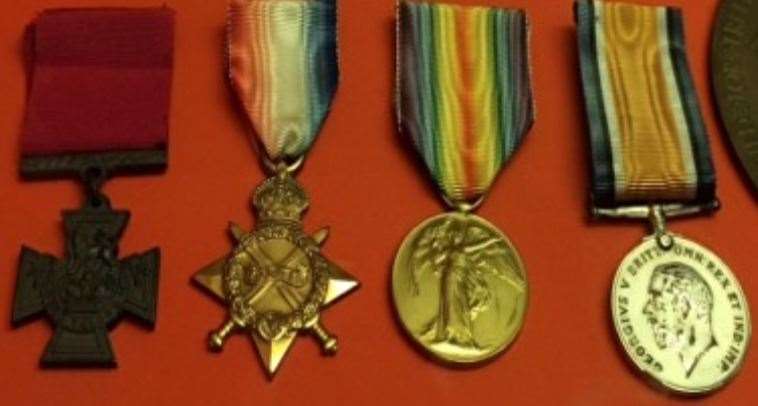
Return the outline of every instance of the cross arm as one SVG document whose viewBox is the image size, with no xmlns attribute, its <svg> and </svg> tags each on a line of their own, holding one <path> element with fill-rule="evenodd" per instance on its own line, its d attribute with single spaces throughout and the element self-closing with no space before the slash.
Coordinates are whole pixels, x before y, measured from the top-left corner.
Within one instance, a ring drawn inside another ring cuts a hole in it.
<svg viewBox="0 0 758 406">
<path fill-rule="evenodd" d="M 160 251 L 157 247 L 147 252 L 131 256 L 125 259 L 120 262 L 120 271 L 128 273 L 128 277 L 129 283 L 125 297 L 124 303 L 122 305 L 123 310 L 151 327 L 154 326 L 156 317 L 160 258 Z"/>
<path fill-rule="evenodd" d="M 22 247 L 20 258 L 12 316 L 12 322 L 15 324 L 20 324 L 40 315 L 44 311 L 45 303 L 45 291 L 51 279 L 52 274 L 58 262 L 56 258 L 51 255 L 40 253 L 27 247 Z"/>
</svg>

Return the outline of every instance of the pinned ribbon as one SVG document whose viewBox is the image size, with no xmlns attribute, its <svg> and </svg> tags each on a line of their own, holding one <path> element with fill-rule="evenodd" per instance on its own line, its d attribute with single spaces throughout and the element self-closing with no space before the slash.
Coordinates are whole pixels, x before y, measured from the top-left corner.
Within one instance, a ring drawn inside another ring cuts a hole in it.
<svg viewBox="0 0 758 406">
<path fill-rule="evenodd" d="M 596 206 L 615 206 L 621 204 L 647 204 L 668 202 L 707 203 L 715 199 L 715 179 L 706 132 L 687 60 L 681 11 L 673 8 L 644 6 L 588 0 L 580 0 L 578 4 L 579 43 L 586 107 L 589 116 L 593 164 L 593 198 Z"/>
<path fill-rule="evenodd" d="M 158 170 L 165 169 L 169 127 L 170 97 L 173 67 L 174 12 L 167 8 L 147 8 L 127 9 L 92 8 L 88 9 L 53 9 L 42 12 L 35 20 L 28 33 L 27 59 L 30 64 L 29 92 L 24 125 L 21 138 L 22 162 L 21 172 L 28 177 L 77 176 L 88 167 L 97 166 L 112 172 Z"/>
<path fill-rule="evenodd" d="M 503 167 L 518 147 L 533 123 L 534 111 L 530 80 L 528 45 L 528 22 L 524 11 L 489 7 L 467 7 L 451 5 L 404 2 L 399 3 L 398 61 L 399 89 L 398 114 L 402 131 L 411 137 L 433 177 L 449 201 L 455 204 L 477 201 L 486 193 Z"/>
<path fill-rule="evenodd" d="M 293 161 L 303 156 L 313 143 L 329 111 L 338 83 L 337 28 L 337 11 L 336 0 L 232 0 L 229 7 L 228 26 L 228 51 L 231 82 L 270 160 L 284 160 Z"/>
</svg>

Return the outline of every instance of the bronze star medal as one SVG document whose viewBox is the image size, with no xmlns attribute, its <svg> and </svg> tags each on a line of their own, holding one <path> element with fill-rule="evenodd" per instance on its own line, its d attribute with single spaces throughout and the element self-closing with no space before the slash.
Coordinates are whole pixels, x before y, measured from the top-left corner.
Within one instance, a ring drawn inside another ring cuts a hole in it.
<svg viewBox="0 0 758 406">
<path fill-rule="evenodd" d="M 219 351 L 233 332 L 247 333 L 252 337 L 267 372 L 273 376 L 300 330 L 311 332 L 321 343 L 324 353 L 333 355 L 337 350 L 337 341 L 320 322 L 320 311 L 359 285 L 355 279 L 323 256 L 320 251 L 328 235 L 328 229 L 323 229 L 310 236 L 304 232 L 301 219 L 309 204 L 306 193 L 286 171 L 266 180 L 254 193 L 253 204 L 259 220 L 253 232 L 247 232 L 233 223 L 229 229 L 237 244 L 232 253 L 211 264 L 195 275 L 194 280 L 229 306 L 229 316 L 220 329 L 210 334 L 210 347 Z"/>
<path fill-rule="evenodd" d="M 269 377 L 274 375 L 299 332 L 305 331 L 313 334 L 327 355 L 337 353 L 337 341 L 322 324 L 320 317 L 323 309 L 358 286 L 358 282 L 322 255 L 321 250 L 329 231 L 324 229 L 310 235 L 303 230 L 302 218 L 309 205 L 308 196 L 292 176 L 301 166 L 329 111 L 338 83 L 336 4 L 334 0 L 287 2 L 267 0 L 230 0 L 228 16 L 227 61 L 232 87 L 252 126 L 263 162 L 270 176 L 253 193 L 252 203 L 258 222 L 251 233 L 232 223 L 230 230 L 237 244 L 232 252 L 199 272 L 193 279 L 228 306 L 228 317 L 218 330 L 210 332 L 209 347 L 218 352 L 234 332 L 245 333 L 253 339 Z"/>
</svg>

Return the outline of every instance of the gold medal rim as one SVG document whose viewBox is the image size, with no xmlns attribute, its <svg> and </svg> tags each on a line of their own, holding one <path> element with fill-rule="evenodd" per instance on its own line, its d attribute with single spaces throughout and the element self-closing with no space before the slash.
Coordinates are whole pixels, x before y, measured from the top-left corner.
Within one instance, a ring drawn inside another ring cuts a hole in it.
<svg viewBox="0 0 758 406">
<path fill-rule="evenodd" d="M 405 333 L 413 342 L 419 348 L 439 361 L 452 365 L 475 366 L 485 363 L 502 355 L 519 337 L 525 323 L 526 316 L 529 306 L 529 286 L 526 268 L 518 251 L 507 236 L 497 227 L 483 218 L 472 213 L 446 212 L 428 218 L 412 229 L 406 236 L 397 251 L 393 265 L 391 285 L 394 311 Z M 502 343 L 495 349 L 484 355 L 477 357 L 460 357 L 432 350 L 417 338 L 405 321 L 398 307 L 398 296 L 395 278 L 401 267 L 399 263 L 404 254 L 409 248 L 410 243 L 417 238 L 418 234 L 431 223 L 450 216 L 463 216 L 471 218 L 494 231 L 512 251 L 524 280 L 524 306 L 518 317 L 518 321 L 513 335 Z"/>
<path fill-rule="evenodd" d="M 630 351 L 621 337 L 621 331 L 618 321 L 618 317 L 616 309 L 617 287 L 619 283 L 619 279 L 623 271 L 622 266 L 632 256 L 642 248 L 650 244 L 656 244 L 655 235 L 647 236 L 627 253 L 619 264 L 613 279 L 610 300 L 611 316 L 616 335 L 617 343 L 623 350 L 627 360 L 639 371 L 665 389 L 684 395 L 702 395 L 714 392 L 726 386 L 738 375 L 744 365 L 750 348 L 749 344 L 752 336 L 752 322 L 749 303 L 739 280 L 727 263 L 706 246 L 681 235 L 672 233 L 671 236 L 676 240 L 684 241 L 689 244 L 693 245 L 719 260 L 725 266 L 724 269 L 735 283 L 736 289 L 745 305 L 745 311 L 747 328 L 745 340 L 747 344 L 743 353 L 734 368 L 722 378 L 718 380 L 711 385 L 699 387 L 686 387 L 670 382 L 655 374 L 630 355 Z"/>
</svg>

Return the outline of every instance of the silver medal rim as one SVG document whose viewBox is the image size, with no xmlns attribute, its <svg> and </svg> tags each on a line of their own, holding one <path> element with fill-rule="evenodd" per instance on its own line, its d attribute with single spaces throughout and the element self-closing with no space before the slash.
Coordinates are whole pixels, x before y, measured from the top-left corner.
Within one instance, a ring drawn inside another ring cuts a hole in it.
<svg viewBox="0 0 758 406">
<path fill-rule="evenodd" d="M 711 385 L 698 387 L 686 387 L 668 381 L 656 374 L 639 362 L 630 354 L 630 350 L 622 338 L 622 333 L 618 321 L 619 317 L 616 310 L 617 287 L 623 272 L 622 264 L 627 263 L 627 259 L 643 247 L 656 242 L 655 236 L 646 237 L 624 256 L 615 273 L 612 286 L 610 300 L 611 314 L 618 345 L 622 347 L 627 359 L 639 371 L 664 388 L 683 395 L 705 395 L 721 389 L 731 382 L 739 373 L 744 365 L 749 351 L 752 334 L 752 321 L 750 311 L 750 305 L 740 282 L 729 266 L 721 258 L 708 248 L 697 242 L 677 234 L 670 234 L 675 240 L 684 241 L 697 247 L 709 255 L 718 259 L 725 267 L 721 270 L 728 273 L 735 285 L 736 289 L 745 305 L 744 312 L 746 316 L 746 346 L 740 358 L 735 365 L 723 378 L 716 381 Z"/>
</svg>

